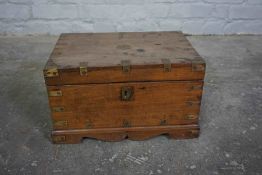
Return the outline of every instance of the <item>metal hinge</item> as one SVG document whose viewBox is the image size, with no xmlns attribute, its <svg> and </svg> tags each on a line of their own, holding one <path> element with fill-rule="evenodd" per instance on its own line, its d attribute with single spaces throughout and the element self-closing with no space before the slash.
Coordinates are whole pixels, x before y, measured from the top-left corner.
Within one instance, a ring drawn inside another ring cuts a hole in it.
<svg viewBox="0 0 262 175">
<path fill-rule="evenodd" d="M 192 71 L 204 71 L 205 70 L 205 66 L 203 62 L 201 61 L 192 61 Z"/>
<path fill-rule="evenodd" d="M 47 77 L 58 77 L 59 75 L 57 67 L 52 67 L 54 68 L 51 68 L 44 70 L 44 76 Z"/>
<path fill-rule="evenodd" d="M 161 59 L 163 64 L 164 64 L 164 72 L 171 72 L 171 67 L 172 67 L 170 59 Z"/>
<path fill-rule="evenodd" d="M 63 112 L 65 110 L 64 107 L 53 107 L 52 110 L 54 112 Z"/>
<path fill-rule="evenodd" d="M 129 60 L 122 60 L 121 63 L 122 67 L 122 71 L 125 73 L 126 73 L 130 72 L 131 68 L 130 64 L 131 64 Z"/>
<path fill-rule="evenodd" d="M 81 62 L 79 67 L 80 75 L 83 76 L 87 76 L 88 69 L 87 66 L 88 68 L 88 63 L 86 62 Z"/>
<path fill-rule="evenodd" d="M 55 97 L 62 96 L 62 91 L 60 90 L 52 90 L 48 92 L 48 95 L 51 97 Z"/>
</svg>

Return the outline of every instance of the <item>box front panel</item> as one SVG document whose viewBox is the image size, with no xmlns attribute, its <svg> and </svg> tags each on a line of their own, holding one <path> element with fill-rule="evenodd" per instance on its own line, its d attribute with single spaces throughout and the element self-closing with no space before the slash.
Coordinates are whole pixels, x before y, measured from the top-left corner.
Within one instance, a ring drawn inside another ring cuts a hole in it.
<svg viewBox="0 0 262 175">
<path fill-rule="evenodd" d="M 149 126 L 158 126 L 183 124 L 197 124 L 200 107 L 202 93 L 203 83 L 202 81 L 170 81 L 168 82 L 146 82 L 99 84 L 80 85 L 54 86 L 48 86 L 50 107 L 52 112 L 53 125 L 55 130 L 66 129 L 118 128 L 126 127 Z"/>
</svg>

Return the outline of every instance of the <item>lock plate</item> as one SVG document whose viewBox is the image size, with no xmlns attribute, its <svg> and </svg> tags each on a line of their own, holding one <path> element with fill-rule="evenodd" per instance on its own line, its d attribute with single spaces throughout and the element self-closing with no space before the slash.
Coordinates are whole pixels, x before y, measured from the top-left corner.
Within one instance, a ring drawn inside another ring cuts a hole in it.
<svg viewBox="0 0 262 175">
<path fill-rule="evenodd" d="M 128 87 L 122 87 L 121 90 L 121 100 L 125 101 L 129 101 L 132 100 L 133 95 L 134 91 L 134 88 L 130 86 L 126 86 Z"/>
</svg>

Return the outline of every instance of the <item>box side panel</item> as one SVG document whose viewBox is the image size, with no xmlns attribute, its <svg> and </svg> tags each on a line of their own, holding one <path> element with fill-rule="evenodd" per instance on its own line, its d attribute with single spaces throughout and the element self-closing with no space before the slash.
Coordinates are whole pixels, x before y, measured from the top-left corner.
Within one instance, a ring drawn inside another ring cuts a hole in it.
<svg viewBox="0 0 262 175">
<path fill-rule="evenodd" d="M 121 128 L 155 126 L 197 124 L 201 101 L 203 84 L 203 81 L 182 81 L 180 82 L 174 81 L 168 82 L 149 82 L 99 84 L 79 85 L 57 86 L 48 86 L 50 107 L 52 112 L 52 117 L 54 124 L 54 129 L 81 129 L 104 128 Z M 54 94 L 55 91 L 59 91 L 58 96 Z"/>
</svg>

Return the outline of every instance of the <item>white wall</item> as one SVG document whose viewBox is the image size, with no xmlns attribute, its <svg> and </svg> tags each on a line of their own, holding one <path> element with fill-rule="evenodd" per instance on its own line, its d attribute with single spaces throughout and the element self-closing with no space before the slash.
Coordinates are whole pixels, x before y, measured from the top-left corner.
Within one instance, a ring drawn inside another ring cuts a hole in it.
<svg viewBox="0 0 262 175">
<path fill-rule="evenodd" d="M 140 31 L 181 30 L 186 33 L 193 34 L 232 34 L 237 33 L 258 34 L 262 34 L 262 0 L 0 0 L 0 33 L 16 33 L 29 34 L 33 33 L 50 34 L 57 34 L 63 32 L 98 32 L 133 31 Z"/>
</svg>

